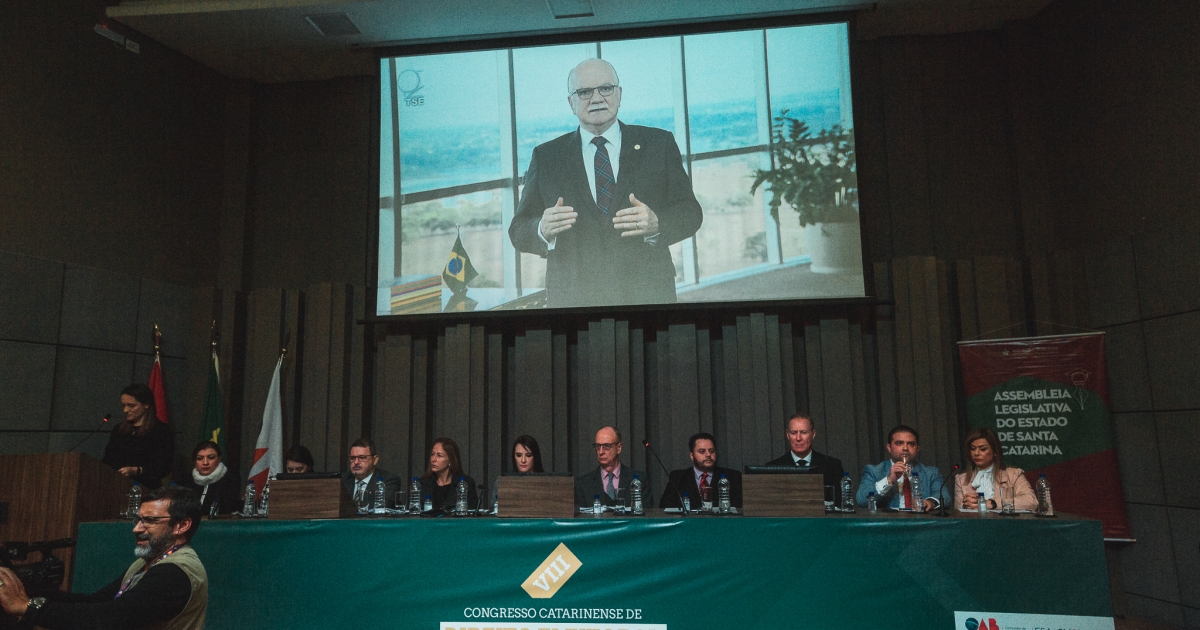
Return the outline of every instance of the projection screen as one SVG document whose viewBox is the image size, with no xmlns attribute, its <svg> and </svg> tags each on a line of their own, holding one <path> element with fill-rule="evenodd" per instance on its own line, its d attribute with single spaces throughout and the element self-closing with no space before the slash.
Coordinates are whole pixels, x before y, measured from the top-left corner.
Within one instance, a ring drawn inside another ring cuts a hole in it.
<svg viewBox="0 0 1200 630">
<path fill-rule="evenodd" d="M 846 23 L 836 23 L 651 38 L 382 58 L 381 79 L 377 316 L 526 309 L 863 297 L 864 291 Z M 602 134 L 603 152 L 590 140 Z M 571 224 L 547 238 L 568 217 Z M 557 205 L 572 210 L 547 215 Z"/>
</svg>

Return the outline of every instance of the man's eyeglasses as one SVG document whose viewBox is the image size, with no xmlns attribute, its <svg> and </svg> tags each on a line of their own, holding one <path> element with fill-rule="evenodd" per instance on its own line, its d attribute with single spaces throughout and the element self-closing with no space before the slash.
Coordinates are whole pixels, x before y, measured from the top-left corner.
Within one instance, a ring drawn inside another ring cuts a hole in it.
<svg viewBox="0 0 1200 630">
<path fill-rule="evenodd" d="M 599 451 L 611 451 L 616 447 L 618 443 L 594 443 L 593 446 L 594 450 Z"/>
<path fill-rule="evenodd" d="M 609 84 L 606 84 L 601 86 L 593 88 L 581 88 L 574 91 L 573 93 L 579 100 L 589 100 L 597 90 L 602 97 L 608 97 L 613 95 L 618 86 Z"/>
<path fill-rule="evenodd" d="M 155 525 L 170 518 L 170 516 L 139 516 L 141 515 L 133 517 L 132 521 L 135 526 L 140 523 L 148 526 Z"/>
<path fill-rule="evenodd" d="M 372 456 L 366 455 L 362 455 L 358 456 L 350 456 L 349 459 L 352 462 L 364 462 L 370 460 Z"/>
</svg>

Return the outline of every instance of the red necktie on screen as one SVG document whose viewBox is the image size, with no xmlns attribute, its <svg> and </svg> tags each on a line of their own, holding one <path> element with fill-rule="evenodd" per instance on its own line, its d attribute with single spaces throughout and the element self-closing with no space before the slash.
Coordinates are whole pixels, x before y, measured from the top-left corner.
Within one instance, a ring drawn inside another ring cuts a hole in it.
<svg viewBox="0 0 1200 630">
<path fill-rule="evenodd" d="M 607 216 L 612 201 L 615 182 L 609 155 L 605 145 L 606 141 L 603 137 L 597 136 L 591 141 L 596 147 L 594 166 L 596 189 L 596 202 L 603 214 Z"/>
<path fill-rule="evenodd" d="M 911 477 L 906 476 L 903 491 L 905 505 L 903 506 L 912 509 L 913 507 L 912 503 L 913 501 L 911 489 Z"/>
</svg>

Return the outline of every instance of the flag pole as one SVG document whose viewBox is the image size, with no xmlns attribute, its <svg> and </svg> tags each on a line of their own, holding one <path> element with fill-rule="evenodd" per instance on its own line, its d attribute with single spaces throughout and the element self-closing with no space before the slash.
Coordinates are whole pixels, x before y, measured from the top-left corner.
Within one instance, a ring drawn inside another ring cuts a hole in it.
<svg viewBox="0 0 1200 630">
<path fill-rule="evenodd" d="M 154 352 L 157 360 L 159 357 L 162 338 L 162 334 L 157 324 L 155 322 L 153 332 L 153 336 Z"/>
</svg>

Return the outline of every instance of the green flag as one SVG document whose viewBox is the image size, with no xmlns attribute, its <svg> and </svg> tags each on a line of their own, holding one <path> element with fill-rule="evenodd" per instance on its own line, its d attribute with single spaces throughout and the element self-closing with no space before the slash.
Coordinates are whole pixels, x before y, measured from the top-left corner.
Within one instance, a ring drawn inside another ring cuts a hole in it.
<svg viewBox="0 0 1200 630">
<path fill-rule="evenodd" d="M 224 428 L 223 402 L 219 379 L 219 367 L 217 353 L 213 350 L 211 365 L 206 393 L 200 440 L 209 440 L 223 447 L 225 442 L 221 436 Z"/>
</svg>

